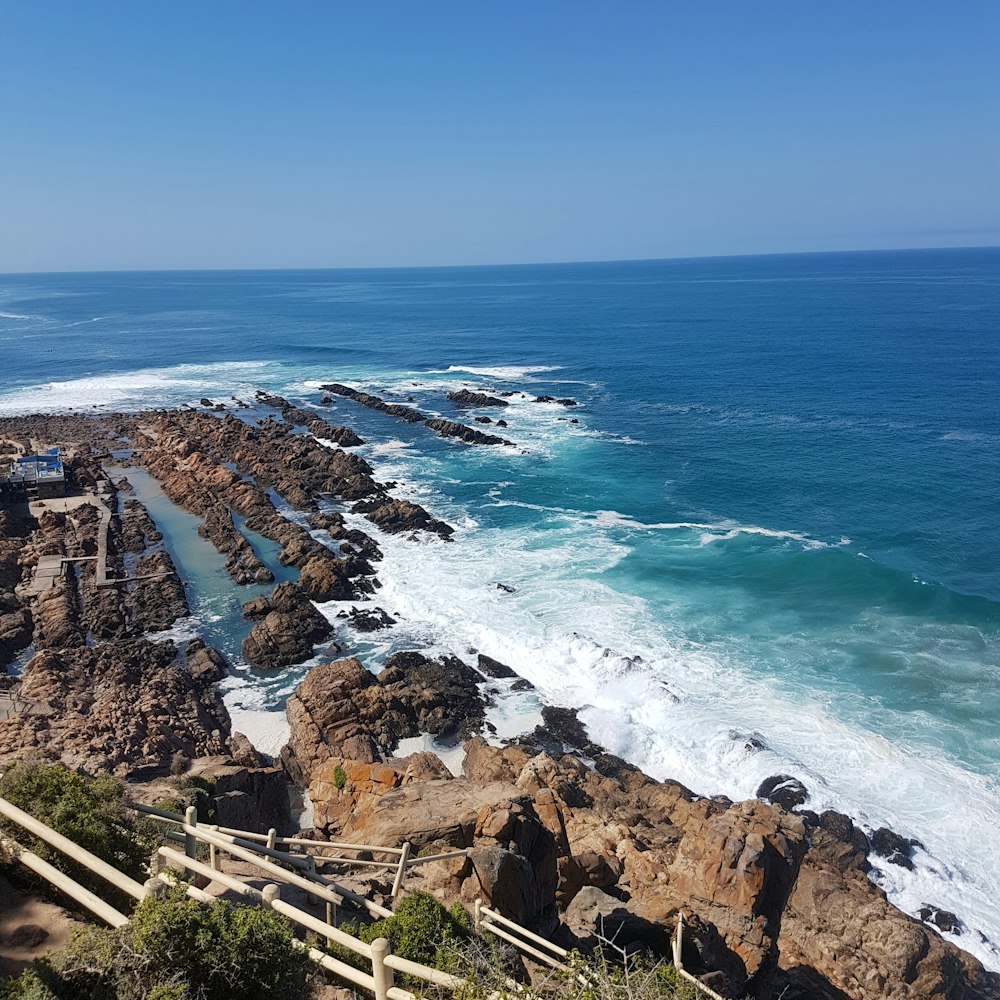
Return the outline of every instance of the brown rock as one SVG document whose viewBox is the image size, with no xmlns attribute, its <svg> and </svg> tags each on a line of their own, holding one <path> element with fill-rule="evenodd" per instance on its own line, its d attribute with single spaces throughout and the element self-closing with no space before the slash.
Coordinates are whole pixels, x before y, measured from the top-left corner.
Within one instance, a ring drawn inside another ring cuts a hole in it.
<svg viewBox="0 0 1000 1000">
<path fill-rule="evenodd" d="M 242 645 L 243 654 L 248 663 L 259 669 L 275 669 L 308 659 L 313 653 L 313 646 L 333 632 L 330 624 L 295 585 L 283 582 L 275 588 L 270 599 L 270 611 L 252 629 Z"/>
</svg>

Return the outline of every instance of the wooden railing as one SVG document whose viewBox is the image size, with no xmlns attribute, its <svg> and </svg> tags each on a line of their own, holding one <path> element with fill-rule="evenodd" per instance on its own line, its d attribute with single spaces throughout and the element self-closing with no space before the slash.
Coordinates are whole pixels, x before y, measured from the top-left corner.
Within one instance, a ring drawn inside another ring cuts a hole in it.
<svg viewBox="0 0 1000 1000">
<path fill-rule="evenodd" d="M 395 869 L 393 899 L 398 895 L 405 872 L 415 865 L 464 856 L 467 851 L 454 851 L 413 859 L 408 842 L 397 848 L 375 845 L 341 844 L 297 838 L 278 837 L 274 829 L 265 835 L 197 823 L 193 806 L 184 816 L 133 803 L 135 810 L 178 826 L 178 831 L 166 831 L 164 844 L 155 851 L 150 878 L 140 883 L 0 797 L 0 815 L 51 846 L 107 883 L 139 901 L 158 894 L 164 885 L 184 884 L 175 873 L 184 871 L 237 894 L 250 903 L 270 907 L 301 928 L 359 956 L 365 968 L 359 968 L 296 939 L 292 944 L 338 979 L 371 992 L 377 1000 L 417 1000 L 416 994 L 395 985 L 395 972 L 455 992 L 466 980 L 391 953 L 389 941 L 382 937 L 368 944 L 336 927 L 337 907 L 348 901 L 378 917 L 392 916 L 392 911 L 333 882 L 316 871 L 314 854 L 291 852 L 291 847 L 380 852 L 395 858 L 389 863 L 339 857 L 321 859 Z M 475 929 L 503 940 L 534 961 L 569 974 L 568 952 L 476 900 L 474 912 Z M 0 844 L 6 852 L 109 925 L 118 928 L 130 922 L 128 916 L 9 836 L 0 836 Z M 220 852 L 253 864 L 272 880 L 259 889 L 222 870 Z M 325 921 L 281 898 L 283 885 L 302 889 L 310 899 L 326 902 Z M 674 965 L 680 974 L 713 1000 L 725 1000 L 682 968 L 681 956 L 683 917 L 680 913 L 672 941 Z M 187 883 L 187 895 L 211 906 L 219 898 Z M 209 846 L 209 863 L 197 859 L 199 843 Z M 183 853 L 168 844 L 183 845 Z"/>
<path fill-rule="evenodd" d="M 568 951 L 543 938 L 497 912 L 483 905 L 482 900 L 477 898 L 474 907 L 474 924 L 478 933 L 489 933 L 505 941 L 536 961 L 555 969 L 566 972 L 570 971 L 564 960 L 569 956 Z"/>
<path fill-rule="evenodd" d="M 672 954 L 673 964 L 676 970 L 682 977 L 696 986 L 698 990 L 714 1000 L 727 1000 L 683 968 L 682 955 L 682 943 L 684 916 L 683 911 L 679 911 L 675 931 L 672 940 Z"/>
<path fill-rule="evenodd" d="M 273 827 L 266 835 L 196 822 L 196 807 L 188 807 L 184 816 L 139 803 L 131 803 L 137 811 L 158 820 L 220 835 L 236 846 L 259 853 L 301 869 L 312 876 L 316 875 L 316 861 L 331 862 L 343 866 L 395 870 L 391 897 L 394 901 L 399 895 L 406 872 L 412 868 L 432 862 L 468 856 L 467 848 L 425 856 L 413 856 L 411 844 L 405 841 L 401 847 L 328 841 L 295 837 L 281 837 Z M 340 890 L 348 898 L 379 916 L 387 916 L 390 911 L 377 912 L 366 898 Z M 389 855 L 392 859 L 383 861 L 349 856 L 346 852 Z M 189 856 L 193 856 L 193 842 L 199 839 L 197 833 L 189 830 L 185 833 Z M 214 857 L 216 844 L 209 844 Z"/>
</svg>

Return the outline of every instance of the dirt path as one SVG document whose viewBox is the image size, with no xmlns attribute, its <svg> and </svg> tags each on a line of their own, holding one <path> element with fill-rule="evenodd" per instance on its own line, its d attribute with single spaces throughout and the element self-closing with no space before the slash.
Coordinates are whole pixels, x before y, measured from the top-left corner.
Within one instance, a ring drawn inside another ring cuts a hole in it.
<svg viewBox="0 0 1000 1000">
<path fill-rule="evenodd" d="M 34 960 L 49 951 L 57 950 L 66 944 L 73 929 L 83 925 L 82 921 L 59 906 L 20 892 L 0 874 L 0 978 L 17 975 Z"/>
</svg>

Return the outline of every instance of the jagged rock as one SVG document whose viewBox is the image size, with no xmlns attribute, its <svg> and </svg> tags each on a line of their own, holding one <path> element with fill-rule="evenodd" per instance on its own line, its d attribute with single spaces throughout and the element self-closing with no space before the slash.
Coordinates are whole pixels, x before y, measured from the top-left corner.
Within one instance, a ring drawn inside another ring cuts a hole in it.
<svg viewBox="0 0 1000 1000">
<path fill-rule="evenodd" d="M 288 781 L 284 771 L 278 767 L 243 767 L 226 757 L 198 761 L 189 773 L 208 783 L 219 826 L 265 833 L 272 827 L 284 834 L 292 831 Z"/>
<path fill-rule="evenodd" d="M 473 884 L 463 884 L 462 894 L 466 898 L 479 896 L 508 918 L 529 926 L 555 923 L 555 892 L 558 879 L 555 838 L 541 821 L 530 800 L 522 795 L 485 806 L 478 815 L 474 835 L 475 849 L 471 855 Z"/>
<path fill-rule="evenodd" d="M 270 599 L 270 610 L 252 629 L 242 644 L 242 652 L 248 663 L 258 669 L 275 669 L 304 661 L 313 655 L 313 646 L 331 634 L 333 628 L 294 584 L 282 583 L 275 588 Z"/>
<path fill-rule="evenodd" d="M 483 393 L 463 389 L 455 392 L 448 393 L 447 398 L 458 407 L 506 407 L 510 404 L 505 400 Z"/>
<path fill-rule="evenodd" d="M 249 768 L 258 768 L 268 766 L 263 756 L 253 745 L 245 734 L 237 731 L 233 733 L 227 744 L 229 755 L 235 764 Z"/>
<path fill-rule="evenodd" d="M 811 848 L 801 867 L 784 913 L 778 943 L 780 969 L 764 983 L 777 995 L 804 997 L 848 997 L 852 1000 L 920 1000 L 932 997 L 953 1000 L 995 1000 L 1000 997 L 1000 977 L 984 970 L 978 961 L 893 907 L 859 869 L 842 872 L 827 862 L 823 854 Z"/>
<path fill-rule="evenodd" d="M 288 745 L 282 751 L 282 759 L 293 780 L 300 785 L 308 784 L 311 776 L 318 766 L 330 758 L 346 758 L 373 763 L 379 755 L 374 735 L 360 716 L 358 701 L 370 701 L 360 694 L 378 683 L 356 658 L 313 667 L 285 705 L 291 733 Z"/>
<path fill-rule="evenodd" d="M 484 433 L 459 423 L 441 418 L 437 418 L 426 421 L 425 425 L 441 437 L 456 438 L 470 444 L 493 445 L 513 445 L 513 443 L 498 436 Z"/>
<path fill-rule="evenodd" d="M 452 775 L 436 755 L 424 751 L 403 759 L 384 762 L 371 762 L 332 757 L 313 770 L 309 788 L 310 800 L 313 804 L 313 824 L 316 829 L 328 835 L 347 836 L 373 828 L 372 811 L 380 798 L 393 790 L 409 784 L 452 780 Z M 415 822 L 415 831 L 421 825 Z"/>
<path fill-rule="evenodd" d="M 659 954 L 668 953 L 670 941 L 669 933 L 666 927 L 657 923 L 652 923 L 631 912 L 622 900 L 609 894 L 594 884 L 583 888 L 575 895 L 566 910 L 564 920 L 566 926 L 573 936 L 573 944 L 585 950 L 593 949 L 604 941 L 610 941 L 617 947 L 632 951 L 631 945 L 640 944 Z"/>
<path fill-rule="evenodd" d="M 321 390 L 343 396 L 369 408 L 378 410 L 408 422 L 417 423 L 426 420 L 425 416 L 418 411 L 400 404 L 394 404 L 386 403 L 378 397 L 341 384 L 334 383 L 320 386 Z"/>
<path fill-rule="evenodd" d="M 953 912 L 937 908 L 929 904 L 924 904 L 918 911 L 919 920 L 932 924 L 944 932 L 956 934 L 961 934 L 964 926 L 961 920 Z"/>
<path fill-rule="evenodd" d="M 371 572 L 371 567 L 366 565 L 362 566 L 360 560 L 344 559 L 337 559 L 326 548 L 315 554 L 302 566 L 298 583 L 299 589 L 312 600 L 319 602 L 349 600 L 356 599 L 360 594 L 352 579 L 361 575 L 365 569 Z"/>
<path fill-rule="evenodd" d="M 261 596 L 251 599 L 243 604 L 241 610 L 244 618 L 255 621 L 261 619 L 267 615 L 271 609 L 271 603 L 269 597 Z"/>
<path fill-rule="evenodd" d="M 370 633 L 391 627 L 397 622 L 381 608 L 377 607 L 372 608 L 364 607 L 360 608 L 353 608 L 348 612 L 341 613 L 346 617 L 351 627 L 362 633 Z"/>
<path fill-rule="evenodd" d="M 224 753 L 230 726 L 228 714 L 215 689 L 194 677 L 177 662 L 176 650 L 171 642 L 152 643 L 143 639 L 110 639 L 97 648 L 42 649 L 26 664 L 21 685 L 21 696 L 36 703 L 36 712 L 15 715 L 0 724 L 0 759 L 26 759 L 56 762 L 91 773 L 112 773 L 125 777 L 168 772 L 173 756 L 196 757 Z"/>
<path fill-rule="evenodd" d="M 570 398 L 558 398 L 548 395 L 535 396 L 534 402 L 553 402 L 568 407 L 578 406 L 578 402 Z"/>
<path fill-rule="evenodd" d="M 477 665 L 479 671 L 486 676 L 493 678 L 515 678 L 518 676 L 514 670 L 508 666 L 493 658 L 482 654 L 478 654 Z"/>
<path fill-rule="evenodd" d="M 518 790 L 505 782 L 478 787 L 444 774 L 434 779 L 416 782 L 398 781 L 395 767 L 384 764 L 371 765 L 376 780 L 367 795 L 349 796 L 340 803 L 333 772 L 340 759 L 332 758 L 317 771 L 309 789 L 317 829 L 327 835 L 356 842 L 396 846 L 408 839 L 417 850 L 430 845 L 446 845 L 450 848 L 472 847 L 478 817 L 483 808 L 518 795 Z M 343 770 L 348 771 L 348 762 L 342 762 Z"/>
<path fill-rule="evenodd" d="M 187 616 L 190 612 L 183 584 L 168 553 L 161 549 L 139 558 L 135 565 L 135 576 L 140 578 L 127 595 L 126 604 L 133 619 L 140 623 L 144 630 L 155 632 L 167 629 L 180 619 Z"/>
<path fill-rule="evenodd" d="M 914 868 L 913 862 L 911 857 L 913 848 L 924 846 L 917 840 L 903 837 L 886 828 L 881 828 L 874 831 L 871 837 L 872 852 L 891 863 L 910 870 Z"/>
<path fill-rule="evenodd" d="M 801 781 L 789 775 L 775 775 L 764 780 L 758 788 L 756 793 L 757 797 L 791 811 L 805 803 L 809 796 L 808 791 Z"/>
<path fill-rule="evenodd" d="M 407 500 L 397 499 L 382 501 L 373 506 L 360 504 L 356 509 L 365 512 L 366 517 L 383 530 L 393 534 L 420 531 L 425 531 L 435 534 L 444 539 L 448 539 L 454 532 L 454 528 L 444 522 L 434 518 L 422 507 Z"/>
<path fill-rule="evenodd" d="M 187 645 L 185 652 L 188 673 L 200 684 L 206 687 L 219 681 L 229 674 L 229 666 L 222 654 L 213 647 L 207 645 L 199 638 L 190 641 Z"/>
<path fill-rule="evenodd" d="M 285 706 L 292 734 L 281 756 L 294 780 L 307 784 L 315 768 L 332 757 L 374 762 L 390 755 L 400 740 L 428 732 L 441 738 L 466 735 L 482 728 L 486 706 L 478 690 L 479 674 L 453 656 L 431 661 L 417 653 L 402 653 L 390 658 L 377 678 L 353 658 L 322 665 L 311 669 Z"/>
</svg>

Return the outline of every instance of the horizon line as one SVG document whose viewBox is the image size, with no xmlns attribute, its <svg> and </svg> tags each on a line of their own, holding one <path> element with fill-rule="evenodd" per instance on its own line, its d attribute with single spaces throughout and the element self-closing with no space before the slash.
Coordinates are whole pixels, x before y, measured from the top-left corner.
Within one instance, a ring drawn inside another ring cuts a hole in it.
<svg viewBox="0 0 1000 1000">
<path fill-rule="evenodd" d="M 571 260 L 511 261 L 452 264 L 357 265 L 246 267 L 215 266 L 197 267 L 83 268 L 52 270 L 0 271 L 0 277 L 9 277 L 78 274 L 145 274 L 207 272 L 214 273 L 346 271 L 422 270 L 461 269 L 465 268 L 538 267 L 577 265 L 660 263 L 703 260 L 721 260 L 776 257 L 892 253 L 917 253 L 937 251 L 999 250 L 1000 244 L 974 244 L 958 246 L 889 247 L 828 250 L 773 251 L 767 252 L 722 254 L 697 254 L 682 256 L 625 258 L 591 258 Z"/>
</svg>

